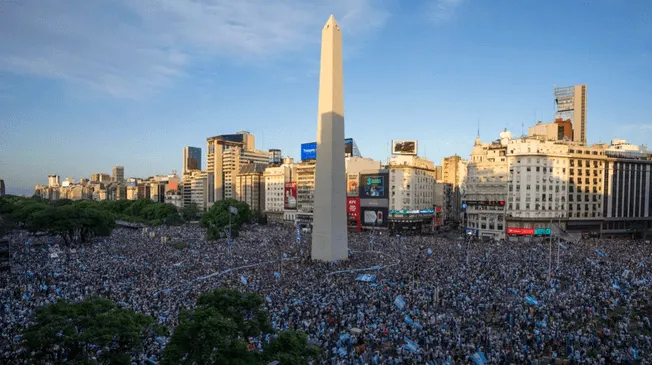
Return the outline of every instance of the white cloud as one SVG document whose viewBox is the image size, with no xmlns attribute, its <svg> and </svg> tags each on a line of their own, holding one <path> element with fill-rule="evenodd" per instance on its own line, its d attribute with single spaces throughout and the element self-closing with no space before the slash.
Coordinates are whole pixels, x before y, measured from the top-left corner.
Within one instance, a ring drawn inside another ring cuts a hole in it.
<svg viewBox="0 0 652 365">
<path fill-rule="evenodd" d="M 138 98 L 150 95 L 158 89 L 167 86 L 196 60 L 214 57 L 227 57 L 249 62 L 257 62 L 299 50 L 308 43 L 319 42 L 320 28 L 332 12 L 336 15 L 346 35 L 357 35 L 381 27 L 389 16 L 389 12 L 374 0 L 153 0 L 71 0 L 64 2 L 49 0 L 25 0 L 13 2 L 4 2 L 0 7 L 0 70 L 61 80 L 75 84 L 80 84 L 122 98 Z"/>
<path fill-rule="evenodd" d="M 428 3 L 426 13 L 431 21 L 437 24 L 444 23 L 451 20 L 455 15 L 458 8 L 469 0 L 432 0 Z"/>
</svg>

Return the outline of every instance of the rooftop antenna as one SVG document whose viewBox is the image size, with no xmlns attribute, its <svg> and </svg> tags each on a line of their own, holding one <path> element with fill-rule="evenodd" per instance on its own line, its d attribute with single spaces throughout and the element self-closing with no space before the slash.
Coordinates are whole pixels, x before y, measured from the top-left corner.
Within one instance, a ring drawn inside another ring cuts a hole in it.
<svg viewBox="0 0 652 365">
<path fill-rule="evenodd" d="M 478 118 L 477 127 L 477 137 L 480 137 L 480 118 Z"/>
<path fill-rule="evenodd" d="M 524 123 L 522 122 L 521 137 L 524 137 Z"/>
</svg>

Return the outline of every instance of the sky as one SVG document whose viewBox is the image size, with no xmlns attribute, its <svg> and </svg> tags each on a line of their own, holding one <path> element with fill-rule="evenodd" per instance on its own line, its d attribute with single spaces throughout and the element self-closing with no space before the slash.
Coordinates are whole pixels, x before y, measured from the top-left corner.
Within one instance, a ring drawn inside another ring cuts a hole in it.
<svg viewBox="0 0 652 365">
<path fill-rule="evenodd" d="M 554 110 L 553 87 L 587 84 L 587 136 L 590 144 L 620 138 L 636 144 L 652 143 L 652 5 L 649 1 L 429 0 L 93 0 L 13 0 L 0 2 L 0 178 L 5 180 L 8 193 L 31 195 L 35 184 L 46 184 L 48 173 L 78 179 L 96 172 L 111 172 L 112 165 L 124 165 L 126 176 L 143 177 L 181 171 L 183 146 L 200 146 L 205 160 L 207 137 L 247 130 L 255 135 L 257 149 L 281 148 L 283 154 L 299 159 L 301 143 L 316 140 L 321 28 L 332 13 L 343 31 L 345 120 L 346 136 L 354 138 L 363 156 L 386 161 L 391 139 L 418 139 L 419 155 L 440 163 L 442 157 L 457 154 L 467 158 L 479 129 L 483 141 L 495 140 L 505 127 L 517 135 L 538 120 L 553 121 Z"/>
</svg>

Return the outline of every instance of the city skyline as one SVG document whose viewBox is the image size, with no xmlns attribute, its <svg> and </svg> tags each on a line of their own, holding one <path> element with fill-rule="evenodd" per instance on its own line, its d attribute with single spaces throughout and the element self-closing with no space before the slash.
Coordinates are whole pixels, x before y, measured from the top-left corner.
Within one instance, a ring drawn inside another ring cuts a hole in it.
<svg viewBox="0 0 652 365">
<path fill-rule="evenodd" d="M 10 3 L 0 17 L 0 41 L 8 46 L 0 50 L 0 98 L 4 106 L 0 111 L 0 123 L 6 132 L 0 135 L 0 169 L 9 193 L 30 194 L 35 184 L 44 183 L 50 173 L 78 178 L 122 164 L 131 176 L 145 177 L 182 170 L 179 156 L 183 146 L 203 146 L 207 137 L 244 129 L 256 135 L 259 149 L 278 148 L 298 160 L 301 143 L 313 141 L 318 78 L 320 29 L 325 15 L 336 13 L 344 31 L 347 120 L 346 135 L 356 140 L 364 156 L 383 161 L 389 154 L 385 145 L 392 139 L 419 139 L 419 155 L 435 161 L 456 154 L 466 158 L 470 154 L 478 123 L 482 140 L 492 140 L 505 126 L 516 135 L 539 120 L 549 123 L 555 117 L 553 86 L 588 85 L 587 136 L 589 144 L 620 137 L 636 144 L 649 144 L 652 133 L 652 86 L 652 53 L 648 44 L 652 28 L 649 6 L 644 2 L 632 2 L 620 7 L 606 2 L 566 5 L 561 13 L 554 6 L 531 3 L 524 9 L 515 9 L 506 2 L 483 4 L 473 1 L 439 0 L 400 4 L 392 0 L 373 6 L 367 1 L 352 1 L 342 5 L 316 7 L 314 11 L 300 5 L 287 13 L 293 2 L 240 9 L 231 19 L 244 25 L 251 42 L 242 42 L 229 26 L 230 19 L 215 19 L 211 9 L 171 7 L 162 12 L 117 3 L 100 15 L 100 5 L 88 4 L 52 9 L 50 5 L 35 7 L 29 2 Z M 115 51 L 116 41 L 99 30 L 108 27 L 139 36 L 124 45 L 124 56 L 97 60 Z M 174 45 L 153 36 L 165 20 L 187 19 L 173 35 Z M 40 14 L 47 14 L 52 21 L 34 26 Z M 49 24 L 63 26 L 56 35 Z M 45 57 L 54 46 L 58 56 Z M 208 28 L 215 39 L 203 38 Z M 566 24 L 584 31 L 575 34 Z M 139 30 L 133 21 L 143 20 Z M 93 43 L 85 49 L 77 44 Z"/>
</svg>

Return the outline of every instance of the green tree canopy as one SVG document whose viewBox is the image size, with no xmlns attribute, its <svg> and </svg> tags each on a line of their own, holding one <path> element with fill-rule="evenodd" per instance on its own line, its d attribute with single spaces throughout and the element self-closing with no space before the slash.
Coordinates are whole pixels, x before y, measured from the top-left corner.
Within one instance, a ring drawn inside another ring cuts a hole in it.
<svg viewBox="0 0 652 365">
<path fill-rule="evenodd" d="M 231 199 L 226 199 L 214 203 L 212 207 L 203 215 L 200 223 L 202 227 L 207 228 L 207 235 L 209 239 L 216 239 L 224 237 L 224 229 L 229 226 L 229 216 L 230 214 L 229 207 L 234 207 L 238 210 L 238 214 L 231 214 L 231 227 L 234 232 L 232 236 L 236 236 L 237 232 L 243 225 L 251 222 L 252 213 L 247 203 Z"/>
<path fill-rule="evenodd" d="M 262 354 L 248 349 L 248 338 L 273 332 L 267 312 L 264 308 L 264 302 L 260 295 L 253 293 L 242 293 L 227 289 L 218 289 L 212 292 L 202 294 L 199 298 L 195 310 L 183 311 L 179 318 L 179 324 L 163 353 L 162 365 L 183 364 L 212 365 L 216 364 L 233 365 L 263 365 L 275 360 L 284 365 L 307 364 L 308 359 L 318 359 L 320 349 L 307 345 L 307 337 L 304 333 L 292 331 L 284 332 L 265 346 Z"/>
<path fill-rule="evenodd" d="M 42 364 L 48 361 L 54 364 L 130 364 L 132 357 L 128 354 L 142 349 L 143 338 L 153 327 L 154 322 L 152 317 L 137 313 L 131 310 L 121 309 L 109 300 L 95 297 L 73 304 L 64 301 L 41 307 L 36 310 L 35 324 L 24 330 L 24 336 L 27 360 L 31 363 Z M 54 360 L 54 354 L 58 354 L 58 360 Z M 97 356 L 97 350 L 102 350 L 101 354 Z M 67 362 L 63 357 L 67 355 Z M 92 361 L 93 356 L 98 359 Z"/>
</svg>

